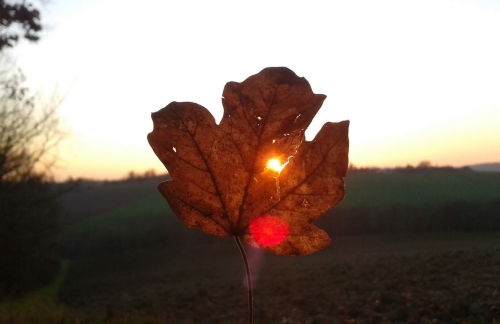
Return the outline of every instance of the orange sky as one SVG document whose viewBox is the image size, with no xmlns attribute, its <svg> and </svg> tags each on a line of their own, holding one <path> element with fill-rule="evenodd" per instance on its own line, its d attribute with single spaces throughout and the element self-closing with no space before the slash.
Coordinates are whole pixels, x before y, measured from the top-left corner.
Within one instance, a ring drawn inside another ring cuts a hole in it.
<svg viewBox="0 0 500 324">
<path fill-rule="evenodd" d="M 136 1 L 55 1 L 43 6 L 45 29 L 39 44 L 22 43 L 15 51 L 19 64 L 26 73 L 31 87 L 50 92 L 56 85 L 67 97 L 61 108 L 61 115 L 71 135 L 61 147 L 61 160 L 55 174 L 59 180 L 78 177 L 114 179 L 125 177 L 130 170 L 141 172 L 153 168 L 162 173 L 163 167 L 147 144 L 146 136 L 152 129 L 150 114 L 173 101 L 194 101 L 207 107 L 218 120 L 222 117 L 221 94 L 226 81 L 240 81 L 268 66 L 287 66 L 308 80 L 315 92 L 328 95 L 326 101 L 306 134 L 310 140 L 325 121 L 350 120 L 350 161 L 359 166 L 394 167 L 429 160 L 434 164 L 460 166 L 477 163 L 500 161 L 500 62 L 500 3 L 492 1 L 339 1 L 306 3 L 302 1 L 145 1 L 138 5 Z"/>
</svg>

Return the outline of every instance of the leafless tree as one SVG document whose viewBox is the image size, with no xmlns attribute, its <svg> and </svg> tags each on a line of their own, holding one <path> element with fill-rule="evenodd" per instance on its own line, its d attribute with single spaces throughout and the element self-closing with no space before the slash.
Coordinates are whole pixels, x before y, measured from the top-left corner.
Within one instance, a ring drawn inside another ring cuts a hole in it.
<svg viewBox="0 0 500 324">
<path fill-rule="evenodd" d="M 24 84 L 24 76 L 20 70 L 13 70 L 5 69 L 0 72 L 0 183 L 5 181 L 14 182 L 23 182 L 32 177 L 42 177 L 48 175 L 57 158 L 58 145 L 64 137 L 65 133 L 62 128 L 58 112 L 58 108 L 62 100 L 56 94 L 45 100 L 41 94 L 32 94 Z M 0 57 L 0 66 L 5 66 L 6 57 Z"/>
</svg>

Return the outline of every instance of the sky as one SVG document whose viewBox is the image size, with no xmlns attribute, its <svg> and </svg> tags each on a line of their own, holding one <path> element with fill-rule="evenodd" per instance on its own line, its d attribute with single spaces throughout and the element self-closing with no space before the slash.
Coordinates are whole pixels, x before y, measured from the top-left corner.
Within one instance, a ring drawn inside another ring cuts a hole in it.
<svg viewBox="0 0 500 324">
<path fill-rule="evenodd" d="M 479 163 L 500 162 L 500 31 L 500 2 L 483 0 L 353 1 L 177 1 L 52 0 L 41 4 L 44 29 L 38 44 L 23 42 L 12 52 L 26 75 L 30 88 L 50 93 L 56 90 L 66 97 L 60 108 L 60 115 L 70 136 L 61 144 L 59 165 L 54 171 L 57 180 L 72 178 L 122 179 L 132 170 L 138 173 L 154 168 L 159 174 L 166 170 L 150 148 L 145 136 L 152 130 L 151 114 L 173 101 L 189 101 L 199 103 L 211 111 L 218 122 L 222 116 L 221 94 L 226 82 L 243 80 L 269 66 L 286 66 L 309 81 L 314 92 L 328 96 L 306 133 L 306 138 L 310 141 L 326 121 L 350 120 L 350 162 L 359 167 L 392 167 L 428 161 L 435 165 L 461 166 Z"/>
</svg>

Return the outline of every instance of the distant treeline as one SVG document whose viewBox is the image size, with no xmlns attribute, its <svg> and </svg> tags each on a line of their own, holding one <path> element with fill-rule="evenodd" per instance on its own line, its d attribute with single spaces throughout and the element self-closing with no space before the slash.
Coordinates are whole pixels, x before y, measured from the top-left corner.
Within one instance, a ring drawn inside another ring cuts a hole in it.
<svg viewBox="0 0 500 324">
<path fill-rule="evenodd" d="M 52 190 L 57 194 L 63 194 L 74 191 L 84 189 L 91 189 L 99 187 L 109 186 L 113 186 L 119 184 L 127 182 L 136 182 L 147 181 L 153 179 L 158 179 L 161 183 L 161 181 L 165 181 L 170 179 L 168 173 L 157 174 L 152 170 L 148 170 L 142 174 L 134 173 L 134 171 L 130 171 L 127 177 L 119 180 L 97 180 L 89 178 L 69 178 L 63 182 L 52 183 Z"/>
<path fill-rule="evenodd" d="M 386 168 L 372 167 L 358 167 L 353 164 L 350 164 L 348 170 L 348 174 L 378 173 L 383 172 L 410 173 L 447 171 L 451 172 L 464 171 L 474 171 L 469 167 L 465 166 L 465 167 L 456 168 L 451 166 L 437 166 L 433 165 L 428 161 L 421 161 L 418 165 L 414 166 L 409 164 L 403 167 Z"/>
<path fill-rule="evenodd" d="M 448 231 L 461 231 L 465 232 L 480 231 L 500 231 L 500 197 L 491 201 L 485 202 L 468 202 L 464 200 L 458 200 L 441 204 L 436 206 L 402 206 L 395 205 L 390 207 L 378 208 L 356 207 L 337 207 L 318 220 L 317 224 L 330 234 L 335 236 L 398 233 L 414 233 Z"/>
</svg>

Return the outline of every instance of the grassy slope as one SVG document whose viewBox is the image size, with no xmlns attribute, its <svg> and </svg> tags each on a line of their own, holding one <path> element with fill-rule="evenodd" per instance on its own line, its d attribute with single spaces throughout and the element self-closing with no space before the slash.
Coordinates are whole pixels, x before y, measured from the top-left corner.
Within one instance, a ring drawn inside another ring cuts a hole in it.
<svg viewBox="0 0 500 324">
<path fill-rule="evenodd" d="M 63 241 L 69 247 L 73 241 L 85 251 L 95 251 L 95 245 L 102 244 L 114 245 L 116 249 L 137 247 L 144 243 L 144 237 L 151 241 L 162 241 L 181 242 L 183 238 L 187 239 L 196 234 L 182 225 L 173 214 L 165 201 L 156 188 L 160 180 L 153 179 L 144 181 L 114 184 L 78 192 L 66 198 L 63 203 L 68 211 L 68 219 L 62 233 Z M 409 174 L 393 173 L 353 174 L 346 177 L 346 197 L 340 206 L 350 207 L 354 206 L 383 207 L 395 205 L 431 205 L 461 199 L 468 201 L 486 201 L 500 196 L 500 173 L 460 172 L 434 172 Z M 164 228 L 165 232 L 157 231 Z M 73 212 L 80 216 L 75 217 Z"/>
<path fill-rule="evenodd" d="M 354 174 L 346 177 L 346 195 L 340 206 L 350 207 L 354 206 L 385 207 L 398 204 L 405 205 L 424 205 L 441 203 L 461 199 L 472 202 L 491 200 L 500 197 L 500 173 L 462 172 L 431 172 L 427 173 L 404 174 L 392 173 Z M 97 205 L 93 210 L 87 210 L 85 215 L 72 222 L 73 226 L 68 227 L 74 233 L 88 229 L 95 230 L 101 228 L 111 229 L 121 224 L 137 230 L 139 224 L 133 219 L 139 217 L 138 221 L 148 221 L 151 215 L 165 215 L 169 218 L 172 214 L 166 202 L 157 191 L 158 180 L 150 180 L 141 184 L 122 184 L 116 187 L 111 186 L 97 189 L 93 192 L 81 194 L 79 199 L 77 194 L 62 203 L 68 211 L 68 217 L 71 217 L 71 213 L 80 211 L 84 206 Z M 75 205 L 79 206 L 75 211 Z"/>
<path fill-rule="evenodd" d="M 66 280 L 69 269 L 69 261 L 62 261 L 59 272 L 52 282 L 38 291 L 27 294 L 20 299 L 12 301 L 8 300 L 0 303 L 0 323 L 14 323 L 18 324 L 25 323 L 35 324 L 40 323 L 75 323 L 73 312 L 67 308 L 56 303 L 60 290 Z M 69 321 L 72 317 L 73 321 Z"/>
<path fill-rule="evenodd" d="M 405 205 L 426 205 L 447 202 L 461 199 L 472 202 L 478 202 L 491 200 L 500 197 L 500 173 L 487 173 L 458 171 L 452 172 L 402 173 L 389 173 L 355 174 L 349 175 L 346 179 L 346 196 L 340 206 L 351 207 L 355 206 L 384 207 L 398 204 Z"/>
</svg>

